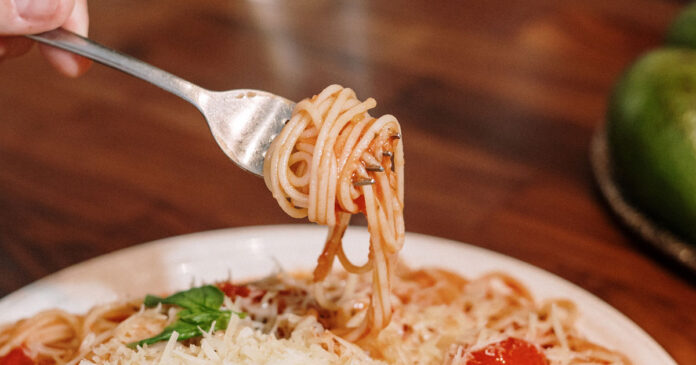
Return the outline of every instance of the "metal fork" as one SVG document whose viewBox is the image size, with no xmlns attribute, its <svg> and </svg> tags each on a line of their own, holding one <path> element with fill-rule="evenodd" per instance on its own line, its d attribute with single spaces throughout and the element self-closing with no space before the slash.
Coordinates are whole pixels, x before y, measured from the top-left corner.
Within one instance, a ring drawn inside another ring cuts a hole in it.
<svg viewBox="0 0 696 365">
<path fill-rule="evenodd" d="M 198 108 L 205 118 L 213 135 L 219 146 L 230 159 L 243 169 L 262 177 L 264 156 L 272 140 L 281 130 L 293 111 L 296 103 L 277 95 L 263 91 L 243 89 L 224 91 L 210 91 L 146 63 L 103 46 L 89 39 L 60 28 L 48 32 L 27 36 L 33 40 L 81 55 L 149 82 L 184 99 Z"/>
</svg>

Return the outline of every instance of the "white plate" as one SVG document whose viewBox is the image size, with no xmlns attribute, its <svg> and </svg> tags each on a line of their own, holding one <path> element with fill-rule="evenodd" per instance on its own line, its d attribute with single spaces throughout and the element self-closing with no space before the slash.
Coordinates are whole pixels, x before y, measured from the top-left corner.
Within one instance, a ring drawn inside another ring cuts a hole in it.
<svg viewBox="0 0 696 365">
<path fill-rule="evenodd" d="M 322 247 L 327 228 L 307 225 L 288 225 L 284 226 L 262 226 L 211 231 L 169 238 L 111 253 L 65 269 L 21 289 L 0 300 L 0 324 L 34 314 L 39 310 L 56 307 L 79 313 L 96 304 L 123 298 L 141 297 L 148 293 L 162 294 L 187 288 L 194 284 L 229 279 L 238 280 L 263 276 L 271 273 L 280 266 L 287 270 L 312 270 Z M 519 279 L 530 289 L 537 299 L 560 297 L 568 298 L 578 305 L 582 316 L 578 324 L 582 333 L 590 339 L 628 355 L 635 365 L 677 364 L 666 352 L 640 328 L 623 315 L 591 294 L 560 278 L 523 262 L 489 251 L 465 244 L 424 235 L 408 233 L 402 255 L 403 261 L 412 266 L 437 266 L 453 270 L 467 277 L 474 277 L 490 271 L 504 271 Z M 368 235 L 364 228 L 350 228 L 344 239 L 348 255 L 357 260 L 366 258 Z"/>
</svg>

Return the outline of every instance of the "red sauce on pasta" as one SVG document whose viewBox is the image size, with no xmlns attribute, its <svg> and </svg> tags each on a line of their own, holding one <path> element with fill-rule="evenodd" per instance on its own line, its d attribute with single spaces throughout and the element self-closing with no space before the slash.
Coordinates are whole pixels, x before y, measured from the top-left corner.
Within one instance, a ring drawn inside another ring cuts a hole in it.
<svg viewBox="0 0 696 365">
<path fill-rule="evenodd" d="M 244 285 L 236 285 L 229 282 L 217 283 L 218 288 L 227 296 L 233 299 L 238 296 L 244 297 L 248 297 L 251 291 L 248 286 Z"/>
<path fill-rule="evenodd" d="M 34 360 L 27 356 L 22 348 L 16 348 L 11 351 L 5 356 L 0 359 L 0 365 L 33 365 L 35 364 Z"/>
<path fill-rule="evenodd" d="M 548 361 L 543 354 L 539 351 L 537 347 L 523 340 L 511 337 L 503 341 L 491 344 L 486 347 L 471 354 L 471 358 L 467 361 L 466 365 L 547 365 Z"/>
</svg>

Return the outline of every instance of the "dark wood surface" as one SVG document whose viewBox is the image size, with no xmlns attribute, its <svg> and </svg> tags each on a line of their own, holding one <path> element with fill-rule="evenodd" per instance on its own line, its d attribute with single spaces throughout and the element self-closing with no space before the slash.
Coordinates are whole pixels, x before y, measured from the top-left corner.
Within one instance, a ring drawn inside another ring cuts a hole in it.
<svg viewBox="0 0 696 365">
<path fill-rule="evenodd" d="M 354 88 L 360 97 L 374 96 L 380 104 L 373 114 L 394 113 L 404 129 L 407 164 L 406 221 L 408 230 L 467 242 L 515 257 L 556 274 L 592 292 L 628 316 L 653 337 L 681 364 L 696 364 L 696 291 L 693 278 L 656 254 L 618 224 L 596 192 L 588 161 L 588 145 L 594 129 L 602 122 L 608 93 L 620 72 L 632 59 L 660 43 L 663 29 L 683 4 L 675 1 L 622 0 L 436 1 L 340 1 L 165 1 L 113 0 L 91 2 L 91 38 L 212 89 L 253 88 L 268 90 L 298 101 L 335 82 Z M 165 237 L 217 228 L 293 222 L 277 206 L 260 179 L 240 170 L 220 152 L 199 113 L 187 103 L 148 84 L 98 64 L 76 81 L 57 75 L 36 53 L 0 64 L 0 297 L 64 267 L 114 250 Z"/>
</svg>

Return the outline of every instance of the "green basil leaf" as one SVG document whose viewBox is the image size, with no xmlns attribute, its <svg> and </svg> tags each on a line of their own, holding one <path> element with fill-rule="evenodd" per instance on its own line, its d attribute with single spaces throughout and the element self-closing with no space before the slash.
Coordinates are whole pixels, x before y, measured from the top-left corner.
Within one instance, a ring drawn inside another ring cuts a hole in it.
<svg viewBox="0 0 696 365">
<path fill-rule="evenodd" d="M 160 303 L 164 302 L 164 298 L 148 294 L 145 298 L 143 304 L 147 307 L 153 307 Z"/>
<path fill-rule="evenodd" d="M 150 345 L 159 342 L 169 340 L 174 332 L 177 332 L 179 335 L 177 339 L 179 341 L 203 335 L 198 325 L 193 324 L 181 321 L 177 321 L 168 326 L 159 334 L 149 338 L 128 344 L 129 347 L 134 348 L 137 346 Z"/>
<path fill-rule="evenodd" d="M 241 318 L 246 318 L 246 313 L 236 312 L 219 309 L 224 300 L 224 293 L 218 288 L 211 285 L 195 288 L 180 292 L 166 298 L 149 295 L 144 299 L 144 306 L 151 307 L 161 303 L 180 306 L 182 310 L 178 312 L 176 321 L 167 327 L 160 333 L 150 338 L 128 344 L 131 348 L 169 340 L 174 332 L 179 333 L 178 340 L 184 340 L 202 335 L 202 331 L 209 331 L 215 322 L 215 330 L 225 330 L 233 313 Z"/>
<path fill-rule="evenodd" d="M 200 324 L 212 324 L 212 322 L 217 320 L 221 315 L 222 312 L 218 310 L 213 310 L 193 311 L 186 309 L 179 312 L 178 317 L 181 320 L 189 323 Z"/>
<path fill-rule="evenodd" d="M 232 312 L 230 311 L 221 311 L 221 312 L 220 316 L 216 319 L 215 326 L 215 330 L 223 330 L 227 329 Z M 242 317 L 240 316 L 240 318 L 244 318 Z"/>
<path fill-rule="evenodd" d="M 146 296 L 144 303 L 147 307 L 152 307 L 160 303 L 176 305 L 186 309 L 218 309 L 222 304 L 224 300 L 224 294 L 218 287 L 211 285 L 205 285 L 207 286 L 198 287 L 176 293 L 166 298 L 162 298 L 150 295 Z"/>
</svg>

